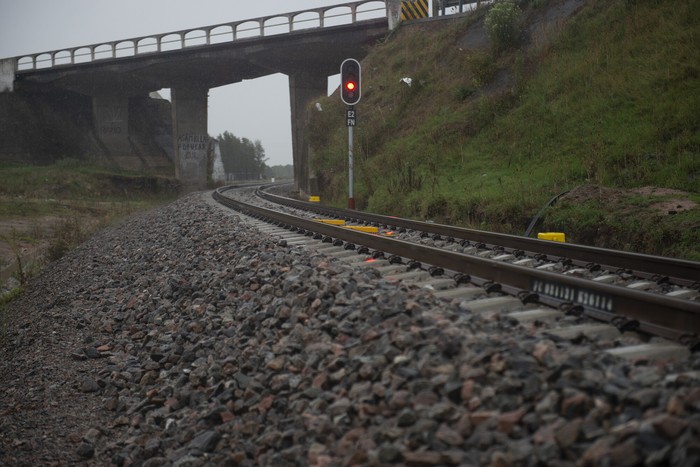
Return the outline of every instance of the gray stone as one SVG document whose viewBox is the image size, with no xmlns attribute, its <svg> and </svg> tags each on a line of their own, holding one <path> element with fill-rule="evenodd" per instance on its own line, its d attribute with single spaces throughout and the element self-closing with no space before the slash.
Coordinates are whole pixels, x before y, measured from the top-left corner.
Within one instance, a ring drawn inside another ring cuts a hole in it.
<svg viewBox="0 0 700 467">
<path fill-rule="evenodd" d="M 385 464 L 394 463 L 400 461 L 402 457 L 401 451 L 398 447 L 393 444 L 384 444 L 379 447 L 377 454 L 377 458 L 380 463 Z"/>
<path fill-rule="evenodd" d="M 94 451 L 94 447 L 92 444 L 88 443 L 81 443 L 78 447 L 76 451 L 79 457 L 83 458 L 84 459 L 89 459 L 93 458 L 95 452 Z"/>
<path fill-rule="evenodd" d="M 188 444 L 188 449 L 195 450 L 202 452 L 210 452 L 214 450 L 218 442 L 221 437 L 221 434 L 214 430 L 211 430 L 200 433 Z"/>
<path fill-rule="evenodd" d="M 412 425 L 416 422 L 417 418 L 417 414 L 414 410 L 406 408 L 400 411 L 396 420 L 399 427 L 404 427 Z"/>
<path fill-rule="evenodd" d="M 79 390 L 84 393 L 89 393 L 96 392 L 100 391 L 101 387 L 96 379 L 86 376 L 80 379 L 79 386 Z"/>
</svg>

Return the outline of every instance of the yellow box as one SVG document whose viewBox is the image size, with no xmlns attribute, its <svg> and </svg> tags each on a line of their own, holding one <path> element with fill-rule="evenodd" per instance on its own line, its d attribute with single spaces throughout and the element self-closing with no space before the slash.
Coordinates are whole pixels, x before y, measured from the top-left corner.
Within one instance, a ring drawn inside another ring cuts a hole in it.
<svg viewBox="0 0 700 467">
<path fill-rule="evenodd" d="M 338 219 L 314 219 L 317 221 L 325 224 L 339 226 L 344 226 L 346 223 L 346 221 Z"/>
<path fill-rule="evenodd" d="M 545 232 L 543 233 L 538 233 L 538 239 L 545 240 L 555 241 L 560 242 L 565 242 L 565 233 L 557 232 Z"/>
<path fill-rule="evenodd" d="M 320 202 L 320 196 L 309 196 L 309 202 Z"/>
<path fill-rule="evenodd" d="M 378 233 L 379 230 L 378 227 L 366 226 L 344 226 L 347 228 L 362 232 L 369 233 Z"/>
</svg>

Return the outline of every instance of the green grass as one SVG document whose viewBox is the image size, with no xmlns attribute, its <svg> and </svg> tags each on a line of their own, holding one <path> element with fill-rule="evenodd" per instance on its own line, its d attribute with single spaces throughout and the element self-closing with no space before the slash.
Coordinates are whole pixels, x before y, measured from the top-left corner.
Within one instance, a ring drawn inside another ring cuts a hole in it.
<svg viewBox="0 0 700 467">
<path fill-rule="evenodd" d="M 58 200 L 83 201 L 122 202 L 132 200 L 150 200 L 173 197 L 177 192 L 177 186 L 172 180 L 148 175 L 111 170 L 88 164 L 72 159 L 66 159 L 51 165 L 21 165 L 0 163 L 0 197 L 12 197 L 20 207 L 35 211 L 39 209 L 33 202 L 24 200 Z M 5 210 L 16 208 L 4 206 Z"/>
<path fill-rule="evenodd" d="M 355 134 L 356 202 L 361 209 L 521 234 L 532 218 L 553 195 L 583 184 L 625 188 L 652 186 L 681 189 L 696 197 L 700 192 L 700 43 L 700 4 L 695 1 L 658 2 L 651 0 L 590 1 L 580 13 L 565 24 L 534 35 L 530 45 L 504 51 L 470 50 L 460 43 L 470 25 L 481 20 L 479 14 L 463 19 L 401 29 L 386 42 L 373 48 L 363 63 L 363 100 L 357 107 L 359 119 Z M 644 222 L 648 210 L 634 209 L 624 215 L 605 213 L 611 207 L 605 205 L 573 206 L 547 211 L 550 226 L 563 226 L 580 242 L 664 254 L 694 257 L 700 254 L 696 233 L 700 222 L 700 209 Z M 322 188 L 321 198 L 343 206 L 347 193 L 347 132 L 342 119 L 343 107 L 337 94 L 322 100 L 323 112 L 311 111 L 312 166 Z M 534 2 L 540 9 L 525 10 L 525 21 L 531 21 L 549 2 Z M 595 235 L 591 225 L 607 225 L 610 235 Z M 404 76 L 414 79 L 410 88 L 400 81 Z"/>
<path fill-rule="evenodd" d="M 0 258 L 0 265 L 16 264 L 14 275 L 22 285 L 31 275 L 38 273 L 45 262 L 57 260 L 72 248 L 86 240 L 96 231 L 130 214 L 173 199 L 177 196 L 178 185 L 172 180 L 144 175 L 108 170 L 73 160 L 64 160 L 52 165 L 42 166 L 0 165 L 0 242 L 8 245 L 13 257 Z M 4 302 L 16 296 L 16 291 L 0 299 L 0 308 L 4 308 Z M 33 251 L 28 256 L 20 252 L 27 248 Z"/>
</svg>

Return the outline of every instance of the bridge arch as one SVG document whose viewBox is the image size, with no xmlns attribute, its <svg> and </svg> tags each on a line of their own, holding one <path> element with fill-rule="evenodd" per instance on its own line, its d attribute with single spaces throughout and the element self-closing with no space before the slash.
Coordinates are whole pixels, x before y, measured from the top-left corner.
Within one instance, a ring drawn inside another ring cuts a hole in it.
<svg viewBox="0 0 700 467">
<path fill-rule="evenodd" d="M 350 7 L 346 5 L 333 5 L 335 6 L 330 6 L 324 9 L 322 13 L 322 17 L 323 27 L 335 26 L 353 24 L 354 10 Z"/>
<path fill-rule="evenodd" d="M 97 60 L 108 59 L 113 58 L 113 49 L 112 45 L 108 44 L 101 44 L 93 47 L 93 60 Z"/>
<path fill-rule="evenodd" d="M 36 66 L 35 62 L 36 58 L 35 56 L 24 56 L 17 60 L 17 71 L 26 70 L 30 70 L 35 68 Z"/>
<path fill-rule="evenodd" d="M 52 67 L 53 53 L 42 53 L 36 55 L 34 59 L 35 68 L 39 69 L 48 68 Z"/>
<path fill-rule="evenodd" d="M 90 62 L 92 59 L 92 49 L 89 47 L 82 47 L 74 50 L 74 56 L 73 61 L 77 64 Z"/>
<path fill-rule="evenodd" d="M 249 38 L 254 37 L 258 37 L 262 36 L 262 31 L 263 27 L 262 20 L 250 20 L 242 22 L 235 24 L 234 40 Z"/>
<path fill-rule="evenodd" d="M 209 37 L 205 29 L 194 29 L 182 34 L 183 47 L 190 47 L 203 45 L 207 45 L 209 42 Z"/>
<path fill-rule="evenodd" d="M 182 41 L 180 35 L 175 33 L 169 33 L 161 36 L 159 41 L 160 45 L 160 50 L 163 51 L 180 50 L 182 47 Z"/>
<path fill-rule="evenodd" d="M 357 5 L 356 10 L 356 21 L 361 21 L 374 18 L 385 16 L 386 12 L 386 3 L 382 0 L 368 0 Z"/>
<path fill-rule="evenodd" d="M 322 27 L 322 16 L 320 12 L 316 11 L 305 11 L 293 15 L 291 19 L 292 27 L 293 31 Z"/>
<path fill-rule="evenodd" d="M 64 65 L 68 65 L 73 63 L 73 55 L 71 51 L 67 50 L 61 50 L 53 54 L 52 61 L 52 66 Z"/>
<path fill-rule="evenodd" d="M 223 25 L 212 28 L 208 31 L 210 43 L 213 44 L 221 43 L 230 42 L 234 40 L 233 32 L 234 28 L 232 25 L 228 24 L 227 25 Z"/>
<path fill-rule="evenodd" d="M 126 40 L 115 43 L 114 50 L 114 57 L 131 57 L 136 55 L 136 51 L 137 41 L 133 40 Z"/>
<path fill-rule="evenodd" d="M 158 42 L 156 37 L 145 37 L 136 41 L 135 50 L 137 55 L 145 53 L 154 53 L 159 51 Z"/>
<path fill-rule="evenodd" d="M 277 35 L 292 32 L 292 15 L 276 15 L 267 17 L 263 21 L 263 27 L 262 36 L 268 36 Z"/>
</svg>

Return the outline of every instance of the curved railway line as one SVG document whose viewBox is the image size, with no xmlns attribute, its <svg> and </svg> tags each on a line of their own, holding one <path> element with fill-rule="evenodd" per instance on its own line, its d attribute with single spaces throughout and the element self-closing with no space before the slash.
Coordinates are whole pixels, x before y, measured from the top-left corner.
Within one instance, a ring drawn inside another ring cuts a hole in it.
<svg viewBox="0 0 700 467">
<path fill-rule="evenodd" d="M 240 200 L 241 196 L 230 196 L 239 187 L 227 186 L 214 192 L 213 197 L 219 203 L 292 232 L 297 236 L 311 237 L 328 246 L 323 249 L 338 257 L 368 259 L 377 267 L 399 279 L 408 278 L 422 280 L 424 285 L 436 290 L 436 295 L 451 298 L 471 297 L 476 305 L 466 304 L 467 309 L 489 302 L 503 311 L 529 305 L 518 319 L 546 319 L 555 311 L 560 315 L 590 318 L 607 323 L 621 332 L 634 330 L 673 341 L 690 350 L 700 350 L 700 263 L 494 233 L 328 207 L 269 193 L 263 186 L 255 189 L 256 202 Z M 374 226 L 378 233 L 366 233 L 366 226 Z M 350 228 L 342 223 L 350 223 L 360 227 Z M 261 205 L 275 203 L 276 209 Z M 332 219 L 321 222 L 320 216 Z"/>
</svg>

